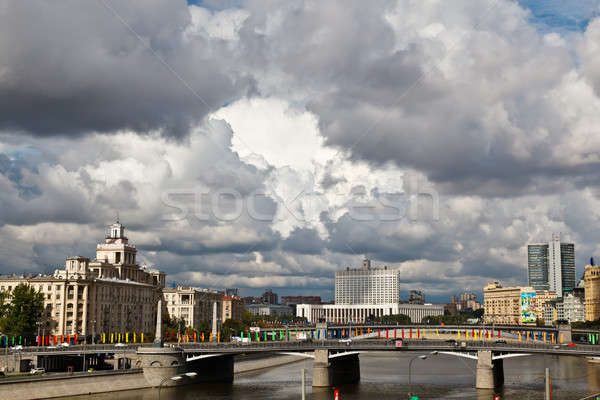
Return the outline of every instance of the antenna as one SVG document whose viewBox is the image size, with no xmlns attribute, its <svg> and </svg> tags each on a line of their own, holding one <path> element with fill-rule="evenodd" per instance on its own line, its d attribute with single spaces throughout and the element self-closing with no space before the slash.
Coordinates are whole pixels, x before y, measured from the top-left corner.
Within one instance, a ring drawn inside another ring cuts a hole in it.
<svg viewBox="0 0 600 400">
<path fill-rule="evenodd" d="M 119 211 L 116 211 L 116 222 L 119 223 Z"/>
</svg>

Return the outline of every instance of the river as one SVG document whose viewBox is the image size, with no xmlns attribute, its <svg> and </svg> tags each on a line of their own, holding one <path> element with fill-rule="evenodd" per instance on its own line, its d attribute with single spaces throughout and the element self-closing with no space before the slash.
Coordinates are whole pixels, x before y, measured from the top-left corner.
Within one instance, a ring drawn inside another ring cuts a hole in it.
<svg viewBox="0 0 600 400">
<path fill-rule="evenodd" d="M 552 400 L 580 399 L 594 393 L 600 393 L 600 364 L 588 363 L 584 357 L 550 356 L 535 355 L 504 360 L 505 386 L 500 394 L 502 399 L 544 399 L 544 368 L 550 368 L 552 381 Z M 270 369 L 236 375 L 234 383 L 229 385 L 209 384 L 163 389 L 161 395 L 162 400 L 230 399 L 235 400 L 299 400 L 301 391 L 301 368 L 307 369 L 307 400 L 333 400 L 333 389 L 312 389 L 310 383 L 312 360 L 306 360 Z M 424 360 L 418 359 L 413 362 L 412 371 L 413 392 L 421 399 L 493 399 L 493 393 L 474 389 L 476 361 L 447 355 L 434 355 Z M 360 354 L 361 380 L 360 384 L 339 386 L 340 400 L 372 400 L 405 399 L 408 391 L 408 361 L 419 352 L 382 352 Z M 157 399 L 157 390 L 148 389 L 85 397 L 89 399 L 152 400 Z"/>
</svg>

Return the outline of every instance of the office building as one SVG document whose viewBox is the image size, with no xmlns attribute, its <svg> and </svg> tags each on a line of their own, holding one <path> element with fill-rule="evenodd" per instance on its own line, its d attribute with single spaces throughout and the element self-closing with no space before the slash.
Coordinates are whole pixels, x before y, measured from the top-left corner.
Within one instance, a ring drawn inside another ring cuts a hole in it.
<svg viewBox="0 0 600 400">
<path fill-rule="evenodd" d="M 410 290 L 408 303 L 413 304 L 424 304 L 425 302 L 425 296 L 423 292 L 418 290 Z"/>
<path fill-rule="evenodd" d="M 228 296 L 234 296 L 239 297 L 239 288 L 226 288 L 225 291 L 225 295 Z"/>
<path fill-rule="evenodd" d="M 585 319 L 588 321 L 595 321 L 600 319 L 600 267 L 594 264 L 593 258 L 588 266 L 586 264 L 584 275 L 584 279 L 585 297 L 584 301 L 585 307 Z"/>
<path fill-rule="evenodd" d="M 347 268 L 335 273 L 335 305 L 374 304 L 391 304 L 400 302 L 399 290 L 400 286 L 400 270 L 394 269 L 390 269 L 386 266 L 378 268 L 372 268 L 370 260 L 364 259 L 362 268 L 356 269 Z"/>
<path fill-rule="evenodd" d="M 574 244 L 570 243 L 562 243 L 560 239 L 560 235 L 554 234 L 550 243 L 534 244 L 528 245 L 528 267 L 529 285 L 536 290 L 549 290 L 555 292 L 561 296 L 573 289 L 576 285 L 575 258 Z"/>
<path fill-rule="evenodd" d="M 278 295 L 275 293 L 270 289 L 268 289 L 262 294 L 261 299 L 263 304 L 278 304 Z"/>
<path fill-rule="evenodd" d="M 165 283 L 165 273 L 155 270 L 150 270 L 136 263 L 137 248 L 128 242 L 123 225 L 117 221 L 108 228 L 104 243 L 98 243 L 96 251 L 96 258 L 92 261 L 84 256 L 67 257 L 64 269 L 54 271 L 52 275 L 17 275 L 0 276 L 0 291 L 11 292 L 18 284 L 27 284 L 44 295 L 44 311 L 42 317 L 41 333 L 52 335 L 92 335 L 102 332 L 123 332 L 153 333 L 155 326 L 156 307 Z"/>
<path fill-rule="evenodd" d="M 490 324 L 513 325 L 528 325 L 535 324 L 538 319 L 543 319 L 545 303 L 556 298 L 556 293 L 551 291 L 537 291 L 532 287 L 503 287 L 497 282 L 489 282 L 484 289 L 484 322 Z"/>
<path fill-rule="evenodd" d="M 216 303 L 217 321 L 218 326 L 223 322 L 222 309 L 223 295 L 216 291 L 208 289 L 185 286 L 178 286 L 174 288 L 163 289 L 163 300 L 170 319 L 184 319 L 186 327 L 191 327 L 194 329 L 200 329 L 202 325 L 211 327 L 213 319 L 213 314 Z"/>
</svg>

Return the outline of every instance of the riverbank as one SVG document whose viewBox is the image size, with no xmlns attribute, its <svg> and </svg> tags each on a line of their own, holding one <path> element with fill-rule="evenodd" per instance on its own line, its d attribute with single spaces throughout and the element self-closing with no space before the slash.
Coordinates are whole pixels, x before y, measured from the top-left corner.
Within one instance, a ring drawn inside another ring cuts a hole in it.
<svg viewBox="0 0 600 400">
<path fill-rule="evenodd" d="M 21 400 L 60 398 L 137 390 L 150 388 L 144 377 L 141 368 L 140 370 L 112 371 L 100 371 L 91 373 L 59 374 L 51 374 L 32 377 L 6 378 L 0 381 L 0 399 L 6 399 L 13 398 Z M 304 357 L 291 355 L 241 355 L 235 357 L 234 374 L 240 374 L 272 368 L 296 362 L 304 359 Z"/>
</svg>

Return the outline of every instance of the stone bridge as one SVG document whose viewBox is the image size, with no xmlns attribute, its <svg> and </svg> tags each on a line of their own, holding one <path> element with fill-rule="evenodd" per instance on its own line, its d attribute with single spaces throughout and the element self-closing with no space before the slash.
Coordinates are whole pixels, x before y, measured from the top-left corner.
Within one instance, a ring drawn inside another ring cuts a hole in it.
<svg viewBox="0 0 600 400">
<path fill-rule="evenodd" d="M 37 365 L 43 360 L 55 359 L 62 357 L 78 357 L 84 360 L 94 360 L 97 356 L 110 355 L 127 363 L 133 368 L 151 369 L 158 365 L 162 368 L 168 365 L 173 367 L 174 372 L 184 369 L 206 374 L 209 370 L 212 375 L 205 377 L 207 381 L 219 381 L 230 382 L 233 378 L 233 364 L 235 355 L 256 353 L 285 354 L 295 354 L 314 359 L 313 378 L 313 386 L 328 386 L 359 381 L 360 377 L 359 354 L 365 352 L 379 351 L 410 352 L 434 352 L 450 356 L 465 357 L 477 360 L 476 388 L 488 389 L 503 386 L 503 359 L 511 357 L 520 357 L 533 354 L 545 354 L 579 356 L 600 356 L 600 346 L 585 344 L 572 345 L 540 342 L 522 342 L 498 340 L 465 340 L 405 339 L 374 339 L 364 340 L 340 339 L 333 340 L 278 341 L 247 343 L 189 343 L 163 348 L 160 352 L 169 352 L 168 356 L 162 356 L 150 345 L 132 345 L 120 346 L 108 345 L 72 346 L 61 349 L 51 349 L 40 347 L 25 348 L 17 352 L 13 351 L 6 355 L 14 357 L 18 354 L 20 359 L 36 359 Z"/>
</svg>

